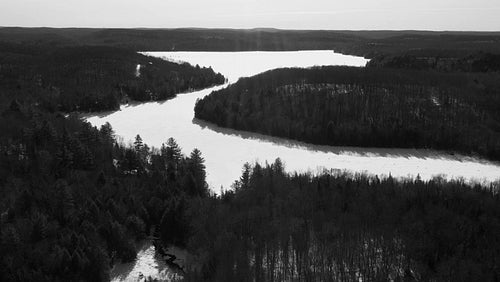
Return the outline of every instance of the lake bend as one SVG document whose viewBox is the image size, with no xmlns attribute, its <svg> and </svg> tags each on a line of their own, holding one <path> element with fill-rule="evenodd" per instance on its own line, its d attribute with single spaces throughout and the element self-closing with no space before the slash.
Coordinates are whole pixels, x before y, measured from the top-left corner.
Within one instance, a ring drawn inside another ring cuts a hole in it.
<svg viewBox="0 0 500 282">
<path fill-rule="evenodd" d="M 241 77 L 251 76 L 268 70 L 285 67 L 308 67 L 324 65 L 343 65 L 364 67 L 368 59 L 340 54 L 328 51 L 255 52 L 142 52 L 144 54 L 176 62 L 185 62 L 202 67 L 211 67 L 214 71 L 222 73 L 228 80 L 227 84 L 197 91 L 179 94 L 172 100 L 123 105 L 119 111 L 104 113 L 91 114 L 83 117 L 98 128 L 107 121 L 111 124 L 116 134 L 127 143 L 133 140 L 138 133 L 147 145 L 159 148 L 169 137 L 173 137 L 182 148 L 184 154 L 188 154 L 195 148 L 200 149 L 205 159 L 207 182 L 212 190 L 218 194 L 220 188 L 229 189 L 232 183 L 240 177 L 242 167 L 245 162 L 272 162 L 279 157 L 284 162 L 286 171 L 306 171 L 317 172 L 325 169 L 383 176 L 404 177 L 420 177 L 424 180 L 437 176 L 449 179 L 462 178 L 467 181 L 473 181 L 487 184 L 497 181 L 500 177 L 500 163 L 479 158 L 426 149 L 398 149 L 320 146 L 247 132 L 221 128 L 209 123 L 194 119 L 194 107 L 197 100 L 236 81 Z M 140 65 L 135 71 L 140 75 Z"/>
</svg>

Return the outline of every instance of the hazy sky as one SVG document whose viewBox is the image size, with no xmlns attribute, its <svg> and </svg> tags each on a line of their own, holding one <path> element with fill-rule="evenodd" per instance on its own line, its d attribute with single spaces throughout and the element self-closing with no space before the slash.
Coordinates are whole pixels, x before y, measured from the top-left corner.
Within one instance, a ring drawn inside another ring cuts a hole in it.
<svg viewBox="0 0 500 282">
<path fill-rule="evenodd" d="M 500 31 L 500 0 L 326 0 L 155 0 L 0 0 L 0 26 L 41 26 L 64 27 L 151 27 L 164 28 L 187 27 L 219 27 L 242 28 L 267 27 L 297 29 L 413 29 L 438 30 L 473 30 Z"/>
</svg>

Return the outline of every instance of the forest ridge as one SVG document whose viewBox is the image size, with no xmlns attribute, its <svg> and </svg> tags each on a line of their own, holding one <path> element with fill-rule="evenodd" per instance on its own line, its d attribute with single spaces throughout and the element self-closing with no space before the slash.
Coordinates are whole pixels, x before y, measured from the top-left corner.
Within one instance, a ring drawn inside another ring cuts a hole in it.
<svg viewBox="0 0 500 282">
<path fill-rule="evenodd" d="M 341 53 L 372 58 L 378 55 L 399 54 L 410 52 L 431 53 L 440 52 L 441 56 L 454 57 L 479 51 L 499 54 L 500 50 L 500 32 L 444 32 L 422 31 L 353 31 L 255 29 L 192 29 L 188 28 L 172 29 L 103 29 L 81 28 L 31 28 L 5 27 L 0 29 L 0 41 L 20 44 L 52 47 L 59 46 L 80 46 L 84 45 L 120 47 L 139 51 L 269 51 L 306 50 L 334 50 Z"/>
<path fill-rule="evenodd" d="M 215 123 L 219 126 L 255 132 L 318 144 L 340 146 L 428 148 L 471 154 L 477 154 L 500 161 L 500 145 L 499 76 L 497 72 L 443 72 L 373 67 L 364 68 L 344 67 L 321 67 L 308 69 L 278 69 L 240 80 L 227 88 L 214 92 L 197 102 L 195 109 L 195 117 Z"/>
</svg>

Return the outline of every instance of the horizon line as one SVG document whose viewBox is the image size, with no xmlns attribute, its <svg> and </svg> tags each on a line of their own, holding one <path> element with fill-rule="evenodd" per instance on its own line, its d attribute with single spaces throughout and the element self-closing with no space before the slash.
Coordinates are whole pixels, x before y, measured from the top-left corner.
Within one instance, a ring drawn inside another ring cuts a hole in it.
<svg viewBox="0 0 500 282">
<path fill-rule="evenodd" d="M 264 27 L 251 27 L 247 28 L 239 27 L 198 27 L 194 26 L 172 27 L 143 27 L 139 26 L 131 27 L 111 27 L 71 26 L 28 26 L 6 25 L 0 25 L 0 29 L 8 28 L 31 29 L 108 29 L 131 30 L 180 30 L 184 29 L 197 30 L 227 30 L 256 31 L 260 30 L 279 31 L 336 31 L 359 32 L 453 32 L 464 33 L 468 32 L 479 33 L 500 33 L 500 30 L 465 30 L 439 29 L 434 30 L 430 29 L 325 29 L 321 28 L 317 29 L 302 28 L 286 28 Z"/>
</svg>

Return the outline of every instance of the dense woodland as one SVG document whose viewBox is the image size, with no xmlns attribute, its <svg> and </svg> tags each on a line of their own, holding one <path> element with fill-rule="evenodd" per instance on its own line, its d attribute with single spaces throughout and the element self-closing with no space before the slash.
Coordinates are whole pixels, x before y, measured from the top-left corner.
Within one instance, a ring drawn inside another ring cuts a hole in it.
<svg viewBox="0 0 500 282">
<path fill-rule="evenodd" d="M 1 114 L 0 131 L 0 192 L 2 196 L 0 203 L 0 281 L 109 281 L 109 268 L 115 263 L 132 261 L 136 255 L 135 243 L 149 236 L 157 237 L 165 244 L 185 245 L 189 226 L 183 216 L 184 206 L 189 199 L 209 196 L 208 188 L 205 182 L 204 161 L 200 151 L 195 150 L 187 157 L 182 154 L 174 139 L 170 139 L 159 149 L 150 148 L 137 136 L 135 142 L 128 146 L 115 142 L 112 127 L 108 123 L 98 130 L 72 114 L 67 118 L 59 114 L 51 114 L 27 108 L 14 102 Z"/>
<path fill-rule="evenodd" d="M 481 52 L 468 55 L 464 57 L 452 56 L 447 52 L 436 52 L 431 54 L 430 52 L 413 51 L 402 55 L 380 55 L 373 58 L 367 65 L 367 67 L 379 67 L 405 69 L 424 70 L 434 70 L 444 72 L 500 72 L 500 54 L 484 53 Z"/>
<path fill-rule="evenodd" d="M 462 152 L 468 154 L 479 154 L 495 160 L 500 160 L 500 81 L 498 73 L 441 73 L 425 71 L 379 68 L 323 67 L 308 69 L 283 69 L 270 71 L 250 78 L 241 79 L 229 87 L 212 93 L 198 102 L 195 108 L 195 116 L 221 126 L 299 140 L 317 144 L 349 146 L 429 148 Z"/>
<path fill-rule="evenodd" d="M 7 43 L 0 43 L 0 82 L 2 93 L 0 100 L 4 106 L 8 104 L 9 99 L 13 97 L 35 103 L 51 112 L 60 111 L 73 112 L 116 110 L 121 103 L 132 101 L 152 101 L 169 99 L 180 93 L 190 90 L 205 88 L 212 85 L 224 83 L 224 77 L 207 68 L 194 67 L 188 64 L 178 64 L 139 54 L 131 50 L 108 47 L 92 47 L 86 46 L 64 47 L 51 49 Z"/>
<path fill-rule="evenodd" d="M 197 257 L 198 267 L 187 275 L 186 281 L 497 281 L 500 277 L 500 220 L 500 199 L 498 195 L 498 186 L 484 187 L 471 187 L 459 182 L 446 182 L 439 178 L 426 182 L 417 179 L 398 182 L 391 178 L 382 179 L 341 173 L 326 173 L 315 176 L 307 174 L 288 174 L 283 172 L 283 164 L 278 160 L 273 164 L 262 167 L 258 164 L 245 166 L 240 180 L 235 183 L 235 190 L 227 192 L 217 198 L 205 199 L 192 209 L 193 223 L 196 229 L 187 246 Z"/>
<path fill-rule="evenodd" d="M 188 199 L 208 196 L 203 158 L 197 149 L 185 157 L 174 139 L 165 140 L 165 145 L 160 148 L 149 148 L 138 135 L 133 144 L 121 144 L 116 142 L 111 126 L 107 124 L 97 130 L 71 111 L 91 111 L 116 109 L 121 101 L 128 99 L 142 101 L 165 99 L 185 90 L 204 87 L 224 82 L 224 78 L 210 70 L 186 65 L 180 65 L 140 55 L 128 50 L 106 47 L 75 47 L 48 49 L 35 46 L 0 44 L 0 194 L 0 281 L 109 281 L 109 268 L 116 263 L 132 261 L 136 255 L 136 243 L 149 238 L 157 238 L 163 244 L 185 245 L 188 223 L 182 215 Z M 140 74 L 136 73 L 136 64 L 141 64 Z"/>
<path fill-rule="evenodd" d="M 498 183 L 488 187 L 470 186 L 460 182 L 383 179 L 329 172 L 315 176 L 304 174 L 287 174 L 279 159 L 271 165 L 245 165 L 232 190 L 217 196 L 211 193 L 206 183 L 203 153 L 195 149 L 186 156 L 174 139 L 166 137 L 162 148 L 150 148 L 138 134 L 132 144 L 118 143 L 109 124 L 96 129 L 73 112 L 112 110 L 128 100 L 146 101 L 170 98 L 180 92 L 222 83 L 225 78 L 209 69 L 174 64 L 134 53 L 143 50 L 258 50 L 337 49 L 350 54 L 404 56 L 407 49 L 417 47 L 423 50 L 418 56 L 439 56 L 428 48 L 439 46 L 457 58 L 467 58 L 476 48 L 496 55 L 498 34 L 408 32 L 405 36 L 398 32 L 319 32 L 263 30 L 136 30 L 0 28 L 0 239 L 0 281 L 109 281 L 109 270 L 115 263 L 132 261 L 136 255 L 136 244 L 154 238 L 157 247 L 173 244 L 187 249 L 191 254 L 185 270 L 185 281 L 449 281 L 500 281 L 500 219 Z M 354 68 L 287 69 L 274 71 L 240 81 L 223 92 L 214 93 L 196 105 L 196 115 L 221 125 L 327 144 L 332 141 L 353 145 L 436 147 L 483 154 L 495 159 L 499 158 L 498 78 L 494 68 L 480 69 L 486 73 L 454 73 L 431 67 L 441 73 L 404 70 L 429 68 L 412 67 L 379 57 L 381 63 L 365 70 Z"/>
</svg>

